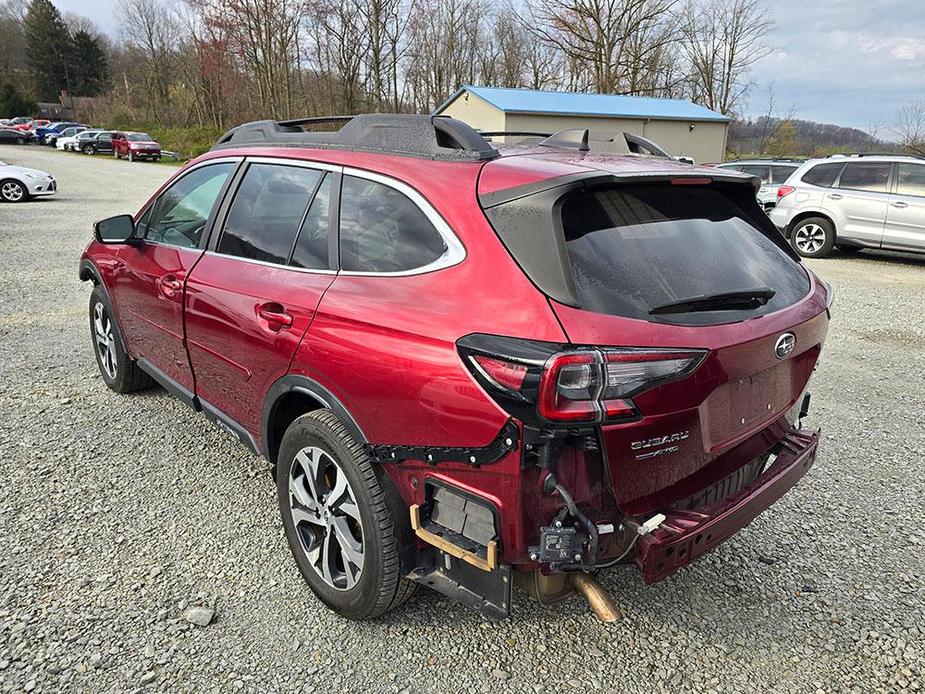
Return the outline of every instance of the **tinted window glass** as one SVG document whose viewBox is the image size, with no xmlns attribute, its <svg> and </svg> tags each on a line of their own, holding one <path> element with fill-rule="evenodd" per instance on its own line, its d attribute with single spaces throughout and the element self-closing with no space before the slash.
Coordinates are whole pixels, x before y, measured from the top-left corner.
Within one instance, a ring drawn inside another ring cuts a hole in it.
<svg viewBox="0 0 925 694">
<path fill-rule="evenodd" d="M 740 170 L 747 174 L 759 177 L 763 183 L 768 183 L 770 179 L 770 167 L 765 165 L 742 165 Z"/>
<path fill-rule="evenodd" d="M 772 183 L 779 184 L 783 183 L 799 168 L 795 166 L 773 166 L 771 169 Z"/>
<path fill-rule="evenodd" d="M 812 168 L 802 176 L 802 182 L 821 187 L 832 187 L 839 173 L 845 164 L 841 162 L 835 163 L 827 163 L 818 165 Z"/>
<path fill-rule="evenodd" d="M 235 165 L 231 163 L 221 163 L 202 167 L 182 177 L 160 196 L 148 221 L 145 237 L 147 240 L 185 247 L 197 247 L 208 219 L 215 204 L 222 187 Z"/>
<path fill-rule="evenodd" d="M 329 208 L 333 176 L 327 174 L 317 192 L 300 231 L 296 243 L 291 262 L 292 266 L 311 269 L 325 269 L 329 267 L 328 257 L 329 245 Z"/>
<path fill-rule="evenodd" d="M 891 165 L 887 163 L 852 162 L 847 164 L 840 177 L 838 187 L 842 189 L 847 189 L 886 193 Z"/>
<path fill-rule="evenodd" d="M 218 247 L 218 252 L 249 259 L 282 264 L 286 264 L 309 202 L 322 175 L 319 171 L 302 167 L 267 164 L 252 164 L 248 169 L 232 203 Z"/>
<path fill-rule="evenodd" d="M 925 165 L 918 164 L 901 163 L 897 165 L 897 193 L 901 195 L 921 196 L 925 197 Z"/>
<path fill-rule="evenodd" d="M 343 180 L 340 217 L 340 248 L 341 266 L 343 270 L 374 272 L 396 272 L 422 267 L 440 258 L 446 248 L 442 238 L 421 209 L 402 193 L 390 187 L 374 181 L 346 176 Z"/>
<path fill-rule="evenodd" d="M 777 244 L 750 224 L 734 202 L 718 191 L 704 188 L 653 185 L 605 188 L 575 193 L 566 199 L 562 209 L 562 221 L 572 272 L 582 307 L 590 311 L 654 321 L 693 324 L 718 323 L 747 319 L 786 307 L 806 295 L 810 286 L 805 272 Z M 766 305 L 757 309 L 719 310 L 693 313 L 651 314 L 654 308 L 692 298 L 758 288 L 771 288 L 776 292 Z"/>
</svg>

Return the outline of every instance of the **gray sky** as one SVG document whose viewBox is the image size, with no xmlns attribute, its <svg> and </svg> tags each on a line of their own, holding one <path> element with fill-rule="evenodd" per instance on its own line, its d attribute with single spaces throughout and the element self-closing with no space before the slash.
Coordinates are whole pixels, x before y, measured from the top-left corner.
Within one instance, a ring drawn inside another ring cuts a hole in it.
<svg viewBox="0 0 925 694">
<path fill-rule="evenodd" d="M 870 130 L 871 124 L 880 124 L 879 136 L 888 137 L 898 109 L 910 100 L 925 98 L 925 0 L 767 0 L 766 7 L 778 23 L 770 39 L 776 50 L 754 66 L 752 77 L 756 83 L 742 112 L 750 116 L 761 115 L 767 111 L 769 85 L 774 84 L 775 110 L 782 115 L 794 110 L 795 117 Z M 114 14 L 116 0 L 53 0 L 62 12 L 73 11 L 89 17 L 104 31 L 112 34 L 118 29 Z"/>
</svg>

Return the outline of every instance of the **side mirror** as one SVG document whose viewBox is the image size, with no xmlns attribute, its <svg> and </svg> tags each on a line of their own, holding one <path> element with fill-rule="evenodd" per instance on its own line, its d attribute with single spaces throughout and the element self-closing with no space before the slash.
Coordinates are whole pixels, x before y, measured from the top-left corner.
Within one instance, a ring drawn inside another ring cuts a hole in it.
<svg viewBox="0 0 925 694">
<path fill-rule="evenodd" d="M 129 243 L 133 239 L 134 233 L 134 220 L 132 216 L 126 214 L 115 216 L 98 221 L 94 225 L 94 233 L 96 238 L 100 243 L 107 244 L 116 244 Z"/>
</svg>

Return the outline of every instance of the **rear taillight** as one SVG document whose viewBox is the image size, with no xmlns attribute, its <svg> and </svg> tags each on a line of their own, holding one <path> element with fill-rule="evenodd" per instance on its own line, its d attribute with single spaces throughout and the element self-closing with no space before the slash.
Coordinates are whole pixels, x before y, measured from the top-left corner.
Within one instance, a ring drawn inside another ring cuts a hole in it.
<svg viewBox="0 0 925 694">
<path fill-rule="evenodd" d="M 633 418 L 639 415 L 631 397 L 657 385 L 684 377 L 694 371 L 707 354 L 704 350 L 574 347 L 569 345 L 546 343 L 483 335 L 470 335 L 459 341 L 459 349 L 470 371 L 500 405 L 526 422 L 599 423 Z"/>
<path fill-rule="evenodd" d="M 782 185 L 778 187 L 777 194 L 777 199 L 779 200 L 788 195 L 792 193 L 796 190 L 793 186 Z"/>
<path fill-rule="evenodd" d="M 480 369 L 485 377 L 497 387 L 512 392 L 519 392 L 527 374 L 527 366 L 483 355 L 472 355 L 472 361 Z"/>
</svg>

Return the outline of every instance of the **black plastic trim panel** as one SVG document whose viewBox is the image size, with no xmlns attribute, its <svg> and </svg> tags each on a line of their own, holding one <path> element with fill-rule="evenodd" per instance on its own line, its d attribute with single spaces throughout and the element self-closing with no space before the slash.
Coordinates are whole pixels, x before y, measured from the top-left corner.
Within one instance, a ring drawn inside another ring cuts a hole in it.
<svg viewBox="0 0 925 694">
<path fill-rule="evenodd" d="M 374 444 L 367 444 L 365 448 L 369 456 L 381 464 L 398 463 L 409 460 L 420 460 L 433 465 L 445 462 L 458 462 L 478 467 L 495 463 L 512 451 L 517 450 L 519 443 L 519 430 L 513 420 L 508 420 L 494 440 L 487 447 L 450 447 Z"/>
</svg>

